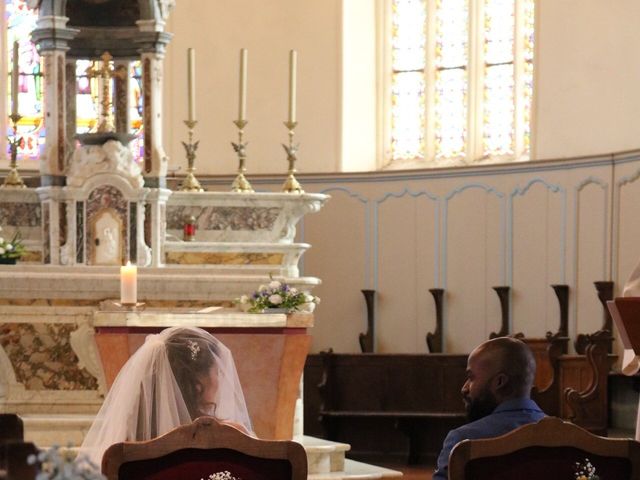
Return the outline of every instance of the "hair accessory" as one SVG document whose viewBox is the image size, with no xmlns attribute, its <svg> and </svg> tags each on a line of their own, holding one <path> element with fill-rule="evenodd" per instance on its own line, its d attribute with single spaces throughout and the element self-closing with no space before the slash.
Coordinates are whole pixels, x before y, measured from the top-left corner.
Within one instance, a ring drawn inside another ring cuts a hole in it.
<svg viewBox="0 0 640 480">
<path fill-rule="evenodd" d="M 200 347 L 196 342 L 192 340 L 188 340 L 187 343 L 188 343 L 188 347 L 191 352 L 191 358 L 192 360 L 196 360 L 197 356 L 200 351 Z"/>
</svg>

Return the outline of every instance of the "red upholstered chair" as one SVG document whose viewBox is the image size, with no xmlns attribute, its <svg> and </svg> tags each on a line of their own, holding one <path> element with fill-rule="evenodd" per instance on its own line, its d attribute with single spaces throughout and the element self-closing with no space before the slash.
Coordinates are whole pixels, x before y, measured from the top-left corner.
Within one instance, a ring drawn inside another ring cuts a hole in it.
<svg viewBox="0 0 640 480">
<path fill-rule="evenodd" d="M 142 442 L 124 442 L 113 445 L 105 452 L 102 462 L 102 470 L 109 480 L 207 480 L 213 474 L 215 479 L 224 478 L 224 472 L 228 472 L 233 478 L 245 480 L 305 480 L 307 476 L 307 464 L 306 453 L 301 445 L 292 441 L 277 441 L 261 440 L 248 436 L 231 426 L 222 424 L 209 417 L 200 417 L 190 424 L 179 427 L 158 438 Z"/>
<path fill-rule="evenodd" d="M 536 423 L 523 426 L 503 436 L 487 439 L 465 440 L 457 444 L 452 451 L 449 460 L 449 480 L 540 480 L 563 480 L 575 478 L 575 465 L 588 459 L 602 480 L 640 480 L 640 443 L 630 439 L 615 439 L 596 436 L 575 425 L 555 417 L 546 417 Z"/>
</svg>

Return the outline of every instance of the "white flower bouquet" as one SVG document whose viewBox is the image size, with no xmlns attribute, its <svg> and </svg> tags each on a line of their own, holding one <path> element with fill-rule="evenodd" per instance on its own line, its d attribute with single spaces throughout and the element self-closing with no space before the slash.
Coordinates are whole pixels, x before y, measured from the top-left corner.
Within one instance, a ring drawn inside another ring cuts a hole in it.
<svg viewBox="0 0 640 480">
<path fill-rule="evenodd" d="M 0 259 L 5 260 L 15 259 L 19 259 L 23 255 L 25 250 L 20 237 L 19 233 L 16 233 L 11 240 L 7 240 L 0 235 Z M 0 226 L 0 233 L 2 229 Z"/>
<path fill-rule="evenodd" d="M 595 468 L 587 457 L 583 462 L 576 462 L 575 467 L 575 480 L 599 480 L 600 478 L 596 473 Z"/>
<path fill-rule="evenodd" d="M 289 313 L 295 311 L 311 313 L 320 302 L 320 298 L 305 291 L 300 291 L 294 287 L 291 287 L 287 284 L 273 279 L 268 285 L 262 285 L 251 295 L 243 295 L 234 301 L 242 311 L 247 311 L 251 313 L 261 313 L 269 309 L 282 309 Z"/>
</svg>

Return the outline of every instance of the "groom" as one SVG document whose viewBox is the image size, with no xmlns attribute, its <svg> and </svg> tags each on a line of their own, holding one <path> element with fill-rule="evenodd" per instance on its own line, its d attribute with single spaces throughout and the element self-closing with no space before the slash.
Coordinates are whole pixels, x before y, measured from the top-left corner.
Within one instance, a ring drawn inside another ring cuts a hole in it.
<svg viewBox="0 0 640 480">
<path fill-rule="evenodd" d="M 532 352 L 524 342 L 510 337 L 502 337 L 485 342 L 476 348 L 470 355 L 467 362 L 466 379 L 461 391 L 470 423 L 449 432 L 445 440 L 437 462 L 437 467 L 433 475 L 433 480 L 446 480 L 448 476 L 448 462 L 451 451 L 456 444 L 462 440 L 495 437 L 509 432 L 522 425 L 538 421 L 545 415 L 535 402 L 530 399 L 530 392 L 534 381 L 536 366 Z"/>
</svg>

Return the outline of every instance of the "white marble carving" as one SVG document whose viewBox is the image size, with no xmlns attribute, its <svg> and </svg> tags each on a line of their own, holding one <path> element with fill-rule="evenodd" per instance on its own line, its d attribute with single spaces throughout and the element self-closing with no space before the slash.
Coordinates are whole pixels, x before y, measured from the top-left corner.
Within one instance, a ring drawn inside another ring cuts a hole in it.
<svg viewBox="0 0 640 480">
<path fill-rule="evenodd" d="M 115 140 L 109 140 L 102 145 L 84 145 L 78 148 L 74 153 L 67 172 L 67 185 L 73 187 L 81 187 L 89 178 L 99 174 L 111 173 L 127 180 L 133 188 L 142 188 L 144 183 L 140 168 L 134 160 L 130 149 Z"/>
<path fill-rule="evenodd" d="M 70 343 L 73 350 L 78 358 L 78 366 L 87 370 L 98 380 L 100 392 L 106 392 L 107 388 L 101 361 L 97 349 L 95 341 L 95 331 L 87 324 L 81 324 L 78 329 L 71 333 L 70 338 Z"/>
</svg>

